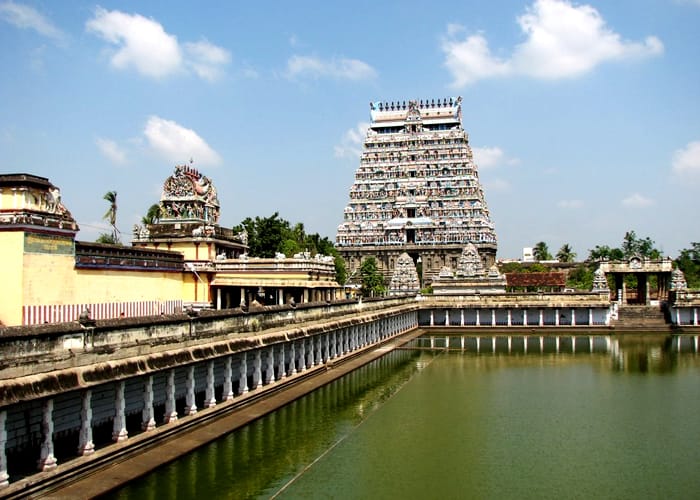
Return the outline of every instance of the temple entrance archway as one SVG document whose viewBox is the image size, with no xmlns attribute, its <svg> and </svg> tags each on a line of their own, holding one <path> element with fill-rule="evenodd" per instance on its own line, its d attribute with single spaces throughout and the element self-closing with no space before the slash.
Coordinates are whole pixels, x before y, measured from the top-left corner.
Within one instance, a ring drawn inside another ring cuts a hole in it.
<svg viewBox="0 0 700 500">
<path fill-rule="evenodd" d="M 600 261 L 600 268 L 607 276 L 612 276 L 614 283 L 611 292 L 611 299 L 617 301 L 621 306 L 632 305 L 658 305 L 667 300 L 672 270 L 672 260 L 668 258 L 655 260 L 634 256 L 625 261 Z"/>
</svg>

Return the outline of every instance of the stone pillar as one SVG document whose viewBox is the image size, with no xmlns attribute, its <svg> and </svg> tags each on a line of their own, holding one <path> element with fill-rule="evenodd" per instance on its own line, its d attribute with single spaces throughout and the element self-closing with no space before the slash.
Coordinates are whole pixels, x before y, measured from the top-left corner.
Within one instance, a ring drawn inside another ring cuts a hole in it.
<svg viewBox="0 0 700 500">
<path fill-rule="evenodd" d="M 571 326 L 576 326 L 575 311 L 575 309 L 573 308 L 571 308 L 571 323 L 570 321 Z"/>
<path fill-rule="evenodd" d="M 239 394 L 246 394 L 249 390 L 247 383 L 247 354 L 248 353 L 244 352 L 241 354 L 241 358 L 239 374 Z"/>
<path fill-rule="evenodd" d="M 297 373 L 296 366 L 296 357 L 295 346 L 294 341 L 290 342 L 290 355 L 289 370 L 289 374 L 292 375 Z"/>
<path fill-rule="evenodd" d="M 9 485 L 9 481 L 8 466 L 6 454 L 7 433 L 6 428 L 7 413 L 6 410 L 0 410 L 0 488 L 5 487 Z"/>
<path fill-rule="evenodd" d="M 693 310 L 693 324 L 694 326 L 698 326 L 698 314 L 697 307 L 694 307 Z"/>
<path fill-rule="evenodd" d="M 166 391 L 165 408 L 164 423 L 171 423 L 177 421 L 178 417 L 176 408 L 175 395 L 175 369 L 170 369 L 167 376 L 166 383 Z"/>
<path fill-rule="evenodd" d="M 528 309 L 526 308 L 524 309 L 523 310 L 523 324 L 524 326 L 528 326 Z"/>
<path fill-rule="evenodd" d="M 301 346 L 300 353 L 300 364 L 299 371 L 302 372 L 306 370 L 306 345 L 305 347 L 306 342 L 304 338 L 303 340 L 302 338 L 300 348 Z"/>
<path fill-rule="evenodd" d="M 184 411 L 185 415 L 195 415 L 197 412 L 197 408 L 195 398 L 195 365 L 191 365 L 187 368 L 186 383 L 185 408 Z"/>
<path fill-rule="evenodd" d="M 153 387 L 153 376 L 151 375 L 145 377 L 143 395 L 142 424 L 142 429 L 145 431 L 149 431 L 156 428 L 156 423 L 154 417 L 153 400 L 154 402 Z"/>
<path fill-rule="evenodd" d="M 224 375 L 223 386 L 222 399 L 226 401 L 230 401 L 234 399 L 232 379 L 232 356 L 227 356 L 224 363 Z"/>
<path fill-rule="evenodd" d="M 128 437 L 128 433 L 126 427 L 125 402 L 125 383 L 123 380 L 116 382 L 115 393 L 115 416 L 113 422 L 113 430 L 112 437 L 113 441 L 118 442 L 125 441 Z"/>
<path fill-rule="evenodd" d="M 317 347 L 315 360 L 317 365 L 323 363 L 323 352 L 322 354 L 323 349 L 322 340 L 323 340 L 321 335 L 317 335 L 316 338 L 316 349 Z"/>
<path fill-rule="evenodd" d="M 591 307 L 589 307 L 588 312 L 588 322 L 589 326 L 592 326 L 593 324 L 593 308 Z"/>
<path fill-rule="evenodd" d="M 255 352 L 254 364 L 253 369 L 253 384 L 256 389 L 263 386 L 261 370 L 262 366 L 261 355 L 261 349 L 257 349 Z"/>
<path fill-rule="evenodd" d="M 204 404 L 205 408 L 210 408 L 216 405 L 215 391 L 214 370 L 214 361 L 212 360 L 207 363 L 207 373 L 205 395 L 205 402 Z"/>
<path fill-rule="evenodd" d="M 331 338 L 330 339 L 330 358 L 333 359 L 337 356 L 337 330 L 335 330 L 329 334 Z"/>
<path fill-rule="evenodd" d="M 491 309 L 491 325 L 492 327 L 496 326 L 496 311 L 495 309 Z"/>
<path fill-rule="evenodd" d="M 463 327 L 464 327 L 464 309 L 460 309 L 460 326 Z"/>
<path fill-rule="evenodd" d="M 543 326 L 544 316 L 544 311 L 541 307 L 539 310 L 539 320 L 538 324 L 540 327 Z"/>
<path fill-rule="evenodd" d="M 308 342 L 309 342 L 308 350 L 309 362 L 308 367 L 310 368 L 314 366 L 316 364 L 315 359 L 315 354 L 314 337 L 310 337 Z"/>
<path fill-rule="evenodd" d="M 92 432 L 92 420 L 91 397 L 91 389 L 87 389 L 82 392 L 81 399 L 81 426 L 78 439 L 78 455 L 89 455 L 94 453 L 94 446 Z"/>
<path fill-rule="evenodd" d="M 216 307 L 217 311 L 222 309 L 222 290 L 221 288 L 217 288 L 216 293 Z"/>
<path fill-rule="evenodd" d="M 431 308 L 430 313 L 430 326 L 434 326 L 434 312 Z"/>
<path fill-rule="evenodd" d="M 555 310 L 555 325 L 558 326 L 560 325 L 559 310 L 557 307 Z"/>
<path fill-rule="evenodd" d="M 53 432 L 54 427 L 52 415 L 53 409 L 53 399 L 49 398 L 44 400 L 42 408 L 42 420 L 41 424 L 42 438 L 38 468 L 41 471 L 46 471 L 54 468 L 58 465 L 54 455 Z"/>
<path fill-rule="evenodd" d="M 285 369 L 285 345 L 281 344 L 280 348 L 280 352 L 278 358 L 278 380 L 282 379 L 286 376 Z"/>
<path fill-rule="evenodd" d="M 268 350 L 266 374 L 266 379 L 265 383 L 267 384 L 275 382 L 274 367 L 274 346 L 270 346 Z"/>
<path fill-rule="evenodd" d="M 476 326 L 481 326 L 480 315 L 480 310 L 481 309 L 477 308 L 475 310 L 475 322 Z"/>
<path fill-rule="evenodd" d="M 507 310 L 507 325 L 508 327 L 512 326 L 512 311 L 509 307 Z"/>
</svg>

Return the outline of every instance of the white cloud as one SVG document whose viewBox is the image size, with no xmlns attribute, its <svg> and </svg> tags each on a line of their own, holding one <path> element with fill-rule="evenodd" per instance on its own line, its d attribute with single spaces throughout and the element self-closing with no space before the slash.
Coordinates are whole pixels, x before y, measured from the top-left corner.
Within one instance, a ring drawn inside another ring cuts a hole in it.
<svg viewBox="0 0 700 500">
<path fill-rule="evenodd" d="M 369 127 L 369 123 L 365 122 L 359 122 L 355 128 L 347 130 L 343 136 L 340 144 L 334 147 L 336 157 L 345 157 L 349 156 L 356 157 L 361 157 L 362 145 L 366 136 L 367 131 Z"/>
<path fill-rule="evenodd" d="M 676 151 L 673 156 L 672 169 L 674 175 L 687 180 L 700 180 L 700 141 L 694 141 L 689 143 L 683 148 Z"/>
<path fill-rule="evenodd" d="M 629 196 L 625 198 L 621 202 L 623 206 L 630 208 L 643 208 L 651 206 L 655 204 L 654 200 L 646 197 L 638 193 L 634 193 Z"/>
<path fill-rule="evenodd" d="M 121 148 L 118 145 L 115 141 L 102 138 L 97 138 L 96 143 L 101 153 L 113 163 L 119 165 L 125 164 L 127 160 L 125 151 Z"/>
<path fill-rule="evenodd" d="M 223 72 L 222 67 L 228 64 L 231 59 L 230 53 L 222 48 L 212 44 L 205 39 L 195 43 L 186 43 L 184 46 L 189 58 L 188 64 L 192 67 L 196 74 L 202 78 L 211 81 L 219 80 Z"/>
<path fill-rule="evenodd" d="M 479 168 L 486 169 L 503 165 L 516 165 L 520 163 L 519 159 L 508 157 L 500 147 L 473 147 L 472 150 L 475 162 Z"/>
<path fill-rule="evenodd" d="M 558 207 L 566 209 L 577 209 L 583 207 L 583 202 L 580 200 L 576 199 L 573 199 L 569 200 L 560 200 L 557 204 Z"/>
<path fill-rule="evenodd" d="M 129 14 L 118 11 L 109 11 L 98 7 L 93 18 L 86 23 L 86 28 L 117 48 L 110 58 L 112 66 L 121 70 L 133 68 L 142 75 L 152 78 L 158 79 L 184 72 L 189 68 L 201 78 L 212 81 L 221 77 L 223 67 L 230 62 L 230 55 L 228 51 L 205 40 L 184 44 L 182 48 L 175 35 L 167 33 L 161 24 L 156 21 L 137 14 Z"/>
<path fill-rule="evenodd" d="M 222 161 L 220 155 L 214 150 L 194 131 L 184 127 L 173 121 L 164 119 L 157 116 L 150 116 L 147 122 L 144 131 L 148 145 L 157 153 L 168 161 L 176 163 L 183 163 L 193 159 L 197 165 L 219 165 Z"/>
<path fill-rule="evenodd" d="M 308 77 L 316 79 L 325 77 L 337 79 L 357 81 L 371 79 L 376 77 L 377 73 L 371 66 L 364 62 L 356 59 L 349 59 L 343 58 L 339 59 L 323 60 L 313 56 L 306 56 L 294 55 L 288 60 L 287 65 L 286 76 L 291 79 Z"/>
<path fill-rule="evenodd" d="M 484 78 L 521 75 L 544 79 L 555 79 L 579 76 L 588 72 L 600 64 L 607 61 L 638 58 L 657 55 L 663 53 L 663 44 L 657 37 L 649 36 L 642 42 L 626 41 L 608 27 L 599 12 L 589 5 L 574 5 L 566 0 L 536 0 L 517 21 L 525 37 L 525 41 L 515 47 L 510 58 L 499 58 L 492 55 L 485 37 L 481 34 L 474 34 L 461 39 L 464 29 L 454 25 L 448 25 L 447 33 L 442 42 L 442 49 L 445 54 L 445 65 L 453 77 L 452 87 L 462 87 Z"/>
<path fill-rule="evenodd" d="M 8 0 L 4 2 L 0 3 L 0 19 L 1 19 L 21 29 L 32 29 L 41 35 L 52 39 L 57 42 L 61 43 L 65 41 L 65 34 L 59 29 L 48 19 L 32 7 Z"/>
</svg>

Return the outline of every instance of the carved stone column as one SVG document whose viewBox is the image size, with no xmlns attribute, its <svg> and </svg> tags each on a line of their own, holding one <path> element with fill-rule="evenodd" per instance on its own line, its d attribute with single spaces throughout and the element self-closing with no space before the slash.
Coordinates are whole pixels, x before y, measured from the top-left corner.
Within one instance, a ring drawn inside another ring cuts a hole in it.
<svg viewBox="0 0 700 500">
<path fill-rule="evenodd" d="M 224 363 L 224 370 L 223 391 L 222 398 L 226 401 L 233 400 L 234 396 L 232 388 L 232 356 L 227 356 Z"/>
<path fill-rule="evenodd" d="M 167 376 L 166 383 L 165 413 L 164 418 L 164 423 L 171 423 L 177 421 L 178 417 L 175 398 L 175 369 L 170 369 Z"/>
<path fill-rule="evenodd" d="M 197 408 L 195 398 L 195 369 L 194 365 L 190 365 L 187 369 L 186 382 L 185 408 L 184 411 L 185 415 L 195 415 L 197 412 Z"/>
<path fill-rule="evenodd" d="M 253 369 L 253 385 L 255 389 L 259 388 L 263 386 L 261 371 L 261 350 L 257 349 L 255 352 L 254 364 Z"/>
<path fill-rule="evenodd" d="M 0 413 L 0 488 L 8 486 L 9 484 L 8 465 L 6 455 L 7 432 L 6 429 L 7 412 L 3 409 Z"/>
<path fill-rule="evenodd" d="M 153 376 L 151 374 L 145 378 L 144 385 L 143 401 L 142 420 L 142 429 L 145 431 L 149 431 L 156 428 L 156 423 L 154 418 L 153 399 L 154 401 L 153 390 Z"/>
<path fill-rule="evenodd" d="M 46 471 L 54 468 L 58 465 L 54 455 L 53 432 L 54 427 L 52 415 L 53 409 L 53 399 L 49 398 L 43 402 L 42 411 L 42 420 L 41 424 L 42 438 L 38 468 L 41 471 Z"/>
<path fill-rule="evenodd" d="M 215 391 L 214 370 L 214 361 L 210 360 L 207 364 L 207 375 L 206 379 L 205 400 L 204 406 L 207 408 L 210 408 L 216 405 Z"/>
<path fill-rule="evenodd" d="M 81 427 L 79 432 L 78 453 L 80 455 L 91 455 L 94 451 L 94 446 L 92 432 L 92 420 L 91 397 L 91 389 L 85 389 L 81 396 Z"/>
<path fill-rule="evenodd" d="M 125 441 L 128 437 L 128 433 L 126 427 L 125 402 L 125 383 L 123 380 L 116 383 L 115 392 L 115 416 L 113 422 L 113 430 L 112 437 L 113 441 L 118 442 Z"/>
<path fill-rule="evenodd" d="M 240 355 L 242 356 L 240 364 L 239 379 L 239 394 L 246 394 L 249 390 L 247 383 L 247 354 L 248 353 L 244 352 Z"/>
</svg>

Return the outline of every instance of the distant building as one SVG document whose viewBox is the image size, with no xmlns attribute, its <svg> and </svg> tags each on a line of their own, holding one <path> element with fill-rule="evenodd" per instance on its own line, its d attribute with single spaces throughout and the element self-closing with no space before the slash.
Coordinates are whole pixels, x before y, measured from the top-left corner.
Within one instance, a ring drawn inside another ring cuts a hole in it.
<svg viewBox="0 0 700 500">
<path fill-rule="evenodd" d="M 534 254 L 533 248 L 531 247 L 524 247 L 523 250 L 523 254 L 522 261 L 525 262 L 533 262 L 536 260 Z"/>
<path fill-rule="evenodd" d="M 430 283 L 445 266 L 455 270 L 464 247 L 471 242 L 477 250 L 484 268 L 490 268 L 495 262 L 497 239 L 466 133 L 462 126 L 462 98 L 395 102 L 370 103 L 371 122 L 366 136 L 359 166 L 336 238 L 337 246 L 351 273 L 359 269 L 362 260 L 373 256 L 388 283 L 402 253 L 406 252 L 417 265 L 422 283 Z"/>
</svg>

